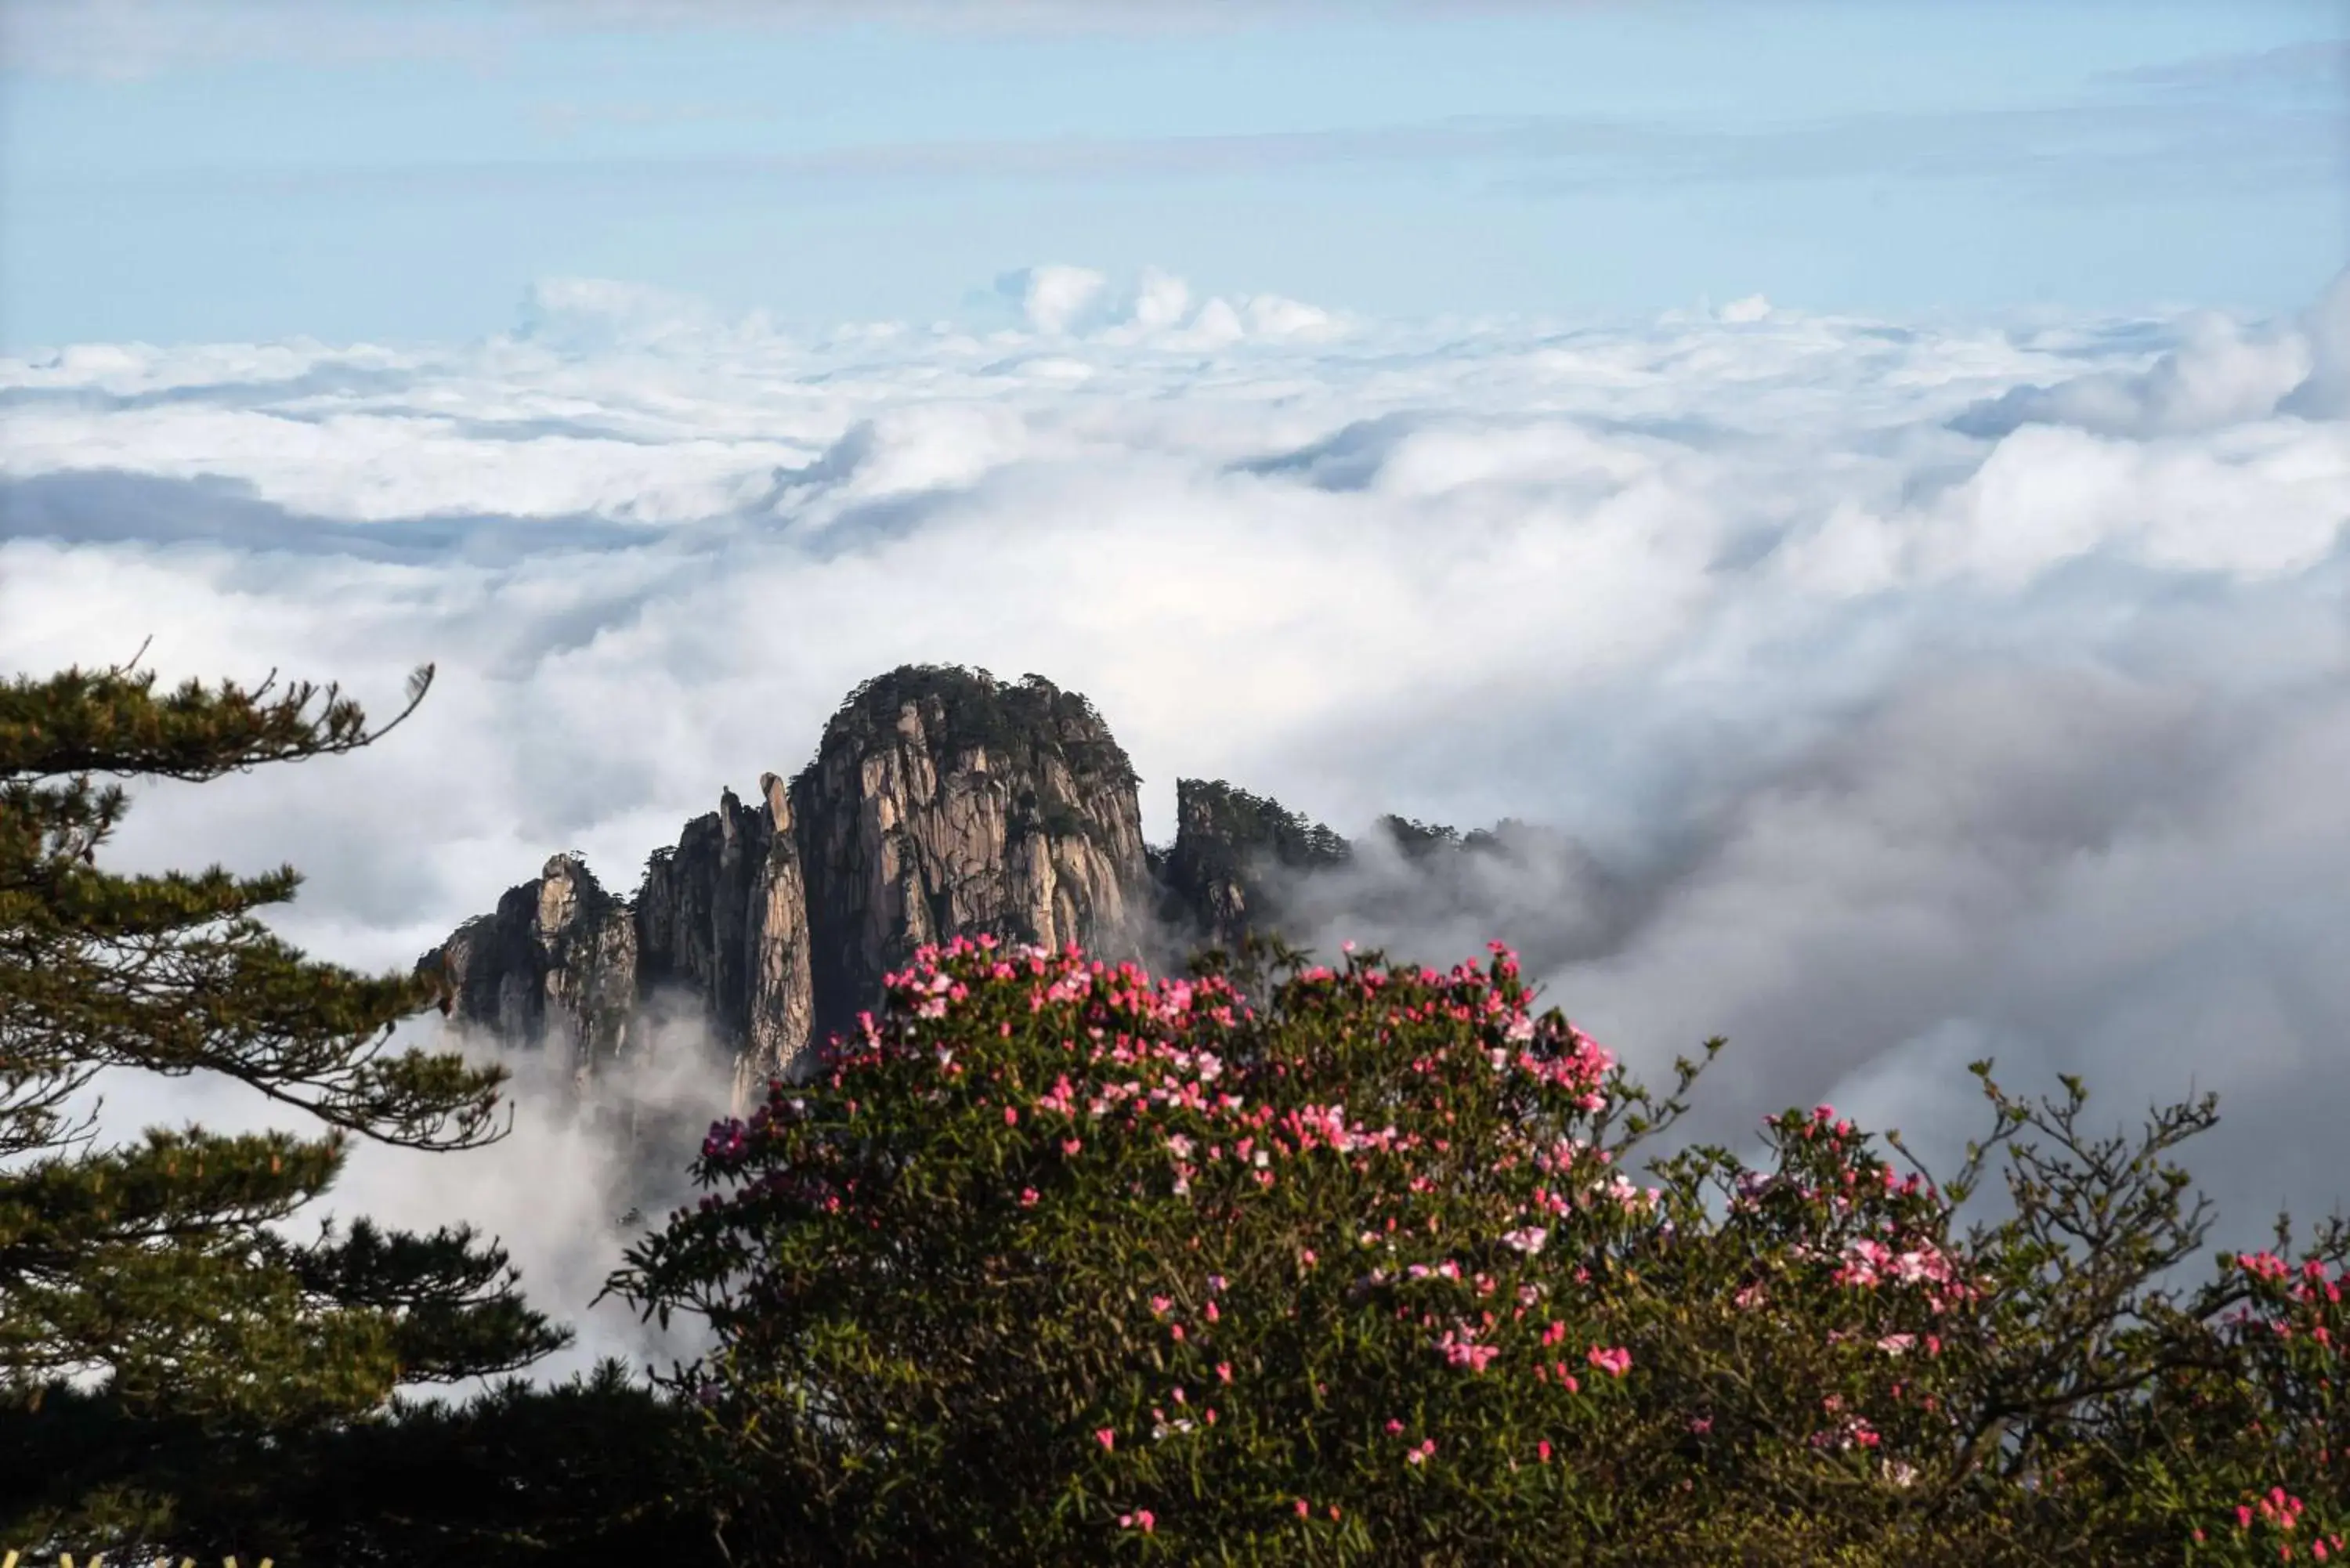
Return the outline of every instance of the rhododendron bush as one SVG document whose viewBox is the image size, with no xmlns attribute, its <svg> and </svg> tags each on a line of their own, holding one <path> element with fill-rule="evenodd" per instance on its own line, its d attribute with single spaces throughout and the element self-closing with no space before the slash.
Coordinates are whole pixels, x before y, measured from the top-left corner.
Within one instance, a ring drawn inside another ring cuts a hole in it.
<svg viewBox="0 0 2350 1568">
<path fill-rule="evenodd" d="M 1555 1010 L 1539 1014 L 1509 952 L 1442 972 L 1350 955 L 1342 970 L 1292 963 L 1259 1008 L 1219 973 L 1156 981 L 1138 969 L 982 939 L 921 953 L 811 1085 L 777 1085 L 753 1116 L 713 1127 L 696 1169 L 711 1193 L 632 1251 L 614 1286 L 650 1314 L 706 1318 L 713 1351 L 680 1373 L 723 1438 L 752 1561 L 1494 1563 L 1839 1560 L 2330 1560 L 2349 1526 L 2339 1226 L 2297 1258 L 2231 1258 L 2208 1282 L 2175 1284 L 2203 1242 L 2204 1218 L 2168 1154 L 2214 1119 L 2210 1102 L 2162 1110 L 2134 1137 L 2093 1137 L 2078 1085 L 2046 1103 L 2012 1099 L 1981 1069 L 1993 1126 L 1945 1185 L 1824 1106 L 1771 1119 L 1759 1168 L 1711 1147 L 1636 1158 L 1681 1111 L 1700 1063 L 1653 1096 Z M 1998 1217 L 1962 1226 L 1957 1210 L 1991 1165 L 2008 1178 Z"/>
</svg>

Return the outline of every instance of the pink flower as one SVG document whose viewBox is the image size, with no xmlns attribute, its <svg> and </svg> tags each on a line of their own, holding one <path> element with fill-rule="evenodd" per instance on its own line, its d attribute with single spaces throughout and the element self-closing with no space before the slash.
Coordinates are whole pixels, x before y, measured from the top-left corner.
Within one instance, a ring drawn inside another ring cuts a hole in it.
<svg viewBox="0 0 2350 1568">
<path fill-rule="evenodd" d="M 1537 1448 L 1540 1462 L 1547 1464 L 1551 1461 L 1552 1454 L 1552 1447 L 1547 1438 L 1538 1441 Z"/>
<path fill-rule="evenodd" d="M 1018 1199 L 1022 1207 L 1034 1207 L 1039 1199 L 1039 1193 L 1032 1187 L 1023 1189 Z"/>
<path fill-rule="evenodd" d="M 1152 1533 L 1155 1528 L 1155 1515 L 1145 1508 L 1119 1517 L 1120 1528 L 1139 1529 L 1145 1534 Z"/>
<path fill-rule="evenodd" d="M 1019 1118 L 1017 1110 L 1009 1105 L 1003 1108 L 1003 1118 L 1005 1125 L 1011 1126 L 1016 1125 Z"/>
<path fill-rule="evenodd" d="M 1589 1364 L 1619 1378 L 1627 1375 L 1631 1364 L 1631 1353 L 1624 1347 L 1601 1348 L 1595 1345 L 1587 1351 L 1586 1357 Z"/>
<path fill-rule="evenodd" d="M 1220 1380 L 1227 1384 L 1231 1383 L 1232 1379 L 1232 1368 L 1229 1363 L 1219 1363 L 1215 1369 Z"/>
<path fill-rule="evenodd" d="M 1115 1432 L 1113 1428 L 1103 1428 L 1096 1430 L 1094 1436 L 1106 1451 L 1114 1451 L 1115 1440 Z"/>
<path fill-rule="evenodd" d="M 1301 1518 L 1308 1517 L 1310 1511 L 1310 1505 L 1306 1500 L 1300 1498 L 1295 1501 L 1295 1511 L 1297 1516 Z"/>
</svg>

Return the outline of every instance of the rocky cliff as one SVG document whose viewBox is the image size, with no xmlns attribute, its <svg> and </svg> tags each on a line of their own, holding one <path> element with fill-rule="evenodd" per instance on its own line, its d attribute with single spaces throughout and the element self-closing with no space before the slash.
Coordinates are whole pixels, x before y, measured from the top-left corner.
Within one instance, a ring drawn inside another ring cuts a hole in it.
<svg viewBox="0 0 2350 1568">
<path fill-rule="evenodd" d="M 746 807 L 731 790 L 723 791 L 717 811 L 687 823 L 676 847 L 656 851 L 649 862 L 633 909 L 639 959 L 637 997 L 644 1000 L 671 992 L 699 1002 L 714 1031 L 736 1054 L 738 1091 L 768 1075 L 793 1075 L 812 1036 L 813 994 L 806 882 L 785 786 L 769 773 L 760 780 L 761 805 Z"/>
<path fill-rule="evenodd" d="M 581 859 L 560 853 L 546 862 L 539 877 L 508 890 L 493 914 L 468 920 L 423 961 L 442 974 L 448 1007 L 458 1015 L 510 1040 L 556 1042 L 574 1055 L 577 1071 L 584 1075 L 628 1049 L 635 1025 L 639 969 L 638 927 L 629 908 L 606 892 Z"/>
<path fill-rule="evenodd" d="M 810 1048 L 878 1001 L 883 976 L 925 942 L 986 931 L 1006 939 L 1078 944 L 1110 956 L 1140 955 L 1156 907 L 1131 764 L 1089 702 L 1037 677 L 1001 683 L 983 671 L 909 666 L 860 685 L 827 723 L 815 759 L 789 783 L 764 774 L 755 806 L 723 792 L 717 811 L 687 823 L 675 847 L 655 852 L 632 900 L 612 898 L 576 857 L 562 856 L 420 961 L 442 975 L 451 1012 L 504 1039 L 571 1051 L 582 1075 L 642 1041 L 647 1007 L 665 996 L 696 1006 L 735 1058 L 739 1093 L 769 1075 L 796 1076 L 812 1060 Z"/>
<path fill-rule="evenodd" d="M 702 1017 L 734 1062 L 738 1099 L 767 1077 L 804 1075 L 821 1043 L 879 1001 L 883 978 L 925 943 L 981 932 L 1174 965 L 1202 946 L 1235 950 L 1244 933 L 1272 934 L 1294 918 L 1315 920 L 1311 877 L 1350 864 L 1355 847 L 1329 828 L 1223 782 L 1179 779 L 1177 836 L 1164 850 L 1145 846 L 1133 767 L 1087 700 L 1034 675 L 1014 683 L 952 667 L 904 667 L 858 686 L 827 723 L 814 759 L 789 781 L 763 774 L 755 804 L 723 790 L 716 810 L 686 824 L 675 846 L 655 851 L 631 899 L 608 895 L 577 857 L 562 854 L 421 961 L 442 976 L 449 1012 L 508 1041 L 568 1051 L 580 1076 L 645 1044 L 653 1010 L 671 1002 Z M 1491 838 L 1388 817 L 1378 826 L 1408 857 L 1466 853 Z"/>
<path fill-rule="evenodd" d="M 828 723 L 816 761 L 792 782 L 791 796 L 807 869 L 816 1022 L 819 1035 L 845 1027 L 879 993 L 882 979 L 923 944 L 981 931 L 1056 947 L 1072 941 L 1113 957 L 1139 955 L 1148 877 L 1135 774 L 1090 703 L 1034 675 L 1013 686 L 962 670 L 907 669 L 861 685 Z"/>
</svg>

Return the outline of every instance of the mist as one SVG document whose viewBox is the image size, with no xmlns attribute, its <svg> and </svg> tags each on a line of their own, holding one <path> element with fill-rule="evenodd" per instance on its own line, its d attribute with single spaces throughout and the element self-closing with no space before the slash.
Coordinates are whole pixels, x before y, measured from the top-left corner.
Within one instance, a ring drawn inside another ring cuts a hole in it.
<svg viewBox="0 0 2350 1568">
<path fill-rule="evenodd" d="M 856 681 L 909 660 L 1038 673 L 1091 698 L 1141 773 L 1149 836 L 1170 838 L 1176 777 L 1223 778 L 1358 837 L 1357 863 L 1295 890 L 1305 938 L 1446 963 L 1510 940 L 1557 1004 L 1644 1072 L 1726 1034 L 1691 1130 L 1737 1142 L 1763 1111 L 1823 1101 L 1943 1151 L 1982 1126 L 1964 1063 L 1989 1054 L 2018 1087 L 2078 1070 L 2115 1118 L 2208 1087 L 2225 1118 L 2193 1159 L 2233 1236 L 2347 1197 L 2332 1129 L 2350 1119 L 2350 979 L 2336 957 L 2350 924 L 2350 281 L 2287 316 L 2023 314 L 1891 319 L 1784 311 L 1758 297 L 1636 319 L 1374 321 L 1301 302 L 1066 266 L 984 286 L 985 321 L 847 324 L 814 337 L 633 286 L 550 279 L 503 335 L 444 346 L 89 344 L 0 360 L 0 654 L 27 672 L 147 655 L 163 676 L 332 678 L 380 709 L 428 659 L 441 678 L 412 722 L 358 755 L 195 785 L 140 786 L 113 866 L 299 866 L 310 880 L 275 925 L 320 958 L 403 969 L 557 850 L 577 850 L 616 888 L 724 788 L 799 767 Z M 581 1351 L 665 1355 L 609 1304 L 580 1317 L 631 1230 L 674 1198 L 636 1189 L 614 1117 L 677 1118 L 676 1170 L 725 1091 L 699 1066 L 598 1085 L 585 1108 L 523 1055 L 511 1137 L 464 1156 L 357 1154 L 330 1206 L 412 1226 L 467 1218 L 513 1246 L 534 1299 L 582 1325 Z M 1366 831 L 1386 811 L 1467 829 L 1514 819 L 1509 856 L 1411 862 Z M 191 1083 L 110 1086 L 108 1127 L 246 1115 Z"/>
<path fill-rule="evenodd" d="M 354 1136 L 334 1186 L 277 1228 L 295 1243 L 315 1241 L 322 1225 L 368 1217 L 385 1228 L 422 1231 L 463 1222 L 505 1247 L 529 1304 L 574 1331 L 573 1343 L 528 1368 L 532 1379 L 560 1379 L 609 1356 L 664 1372 L 706 1347 L 697 1323 L 678 1319 L 667 1327 L 643 1321 L 622 1301 L 599 1296 L 626 1249 L 699 1195 L 687 1168 L 710 1122 L 728 1112 L 733 1059 L 698 1018 L 657 1003 L 648 1010 L 639 1050 L 607 1064 L 591 1079 L 576 1076 L 567 1042 L 498 1043 L 429 1017 L 401 1024 L 390 1046 L 449 1050 L 508 1070 L 496 1137 L 458 1152 L 397 1148 Z M 101 1134 L 193 1122 L 224 1135 L 283 1126 L 316 1137 L 321 1130 L 242 1085 L 214 1078 L 163 1079 L 117 1069 L 100 1075 L 76 1109 L 95 1112 Z M 466 1392 L 419 1385 L 415 1396 Z"/>
</svg>

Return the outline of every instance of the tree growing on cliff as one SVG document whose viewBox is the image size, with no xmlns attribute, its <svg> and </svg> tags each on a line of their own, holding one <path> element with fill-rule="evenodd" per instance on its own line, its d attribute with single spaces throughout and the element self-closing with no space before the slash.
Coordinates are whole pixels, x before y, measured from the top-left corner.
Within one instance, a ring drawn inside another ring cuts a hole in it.
<svg viewBox="0 0 2350 1568">
<path fill-rule="evenodd" d="M 1825 1106 L 1772 1118 L 1762 1168 L 1705 1147 L 1629 1169 L 1637 1147 L 1677 1116 L 1698 1066 L 1654 1097 L 1555 1011 L 1539 1016 L 1509 954 L 1441 973 L 1370 958 L 1292 971 L 1257 1013 L 1220 977 L 1156 982 L 1135 968 L 981 940 L 923 952 L 816 1082 L 776 1088 L 751 1118 L 713 1126 L 696 1168 L 710 1193 L 632 1251 L 614 1287 L 650 1314 L 705 1319 L 716 1349 L 678 1376 L 734 1452 L 745 1548 L 759 1562 L 1361 1563 L 2276 1561 L 2279 1549 L 2330 1558 L 2350 1525 L 2350 1408 L 2341 1386 L 2343 1232 L 2332 1227 L 2300 1258 L 2230 1257 L 2199 1287 L 2167 1282 L 2203 1242 L 2204 1220 L 2170 1155 L 2213 1119 L 2209 1102 L 2161 1110 L 2132 1138 L 2093 1133 L 2077 1085 L 2052 1101 L 2019 1101 L 1981 1071 L 1993 1126 L 1966 1168 L 1941 1186 Z M 2011 1201 L 1997 1221 L 1963 1225 L 1958 1207 L 1997 1161 Z"/>
<path fill-rule="evenodd" d="M 253 766 L 341 754 L 381 736 L 334 687 L 189 683 L 159 694 L 152 673 L 121 667 L 0 684 L 0 1392 L 15 1441 L 50 1459 L 6 1489 L 16 1538 L 131 1543 L 172 1539 L 174 1499 L 146 1465 L 161 1426 L 199 1429 L 221 1464 L 207 1485 L 286 1437 L 381 1407 L 398 1384 L 477 1376 L 529 1364 L 567 1337 L 520 1299 L 504 1252 L 461 1227 L 424 1235 L 385 1232 L 363 1221 L 301 1242 L 276 1228 L 333 1183 L 351 1134 L 420 1149 L 465 1149 L 494 1137 L 502 1070 L 390 1043 L 391 1025 L 431 1001 L 411 975 L 371 977 L 309 960 L 269 932 L 255 912 L 292 898 L 299 879 L 290 867 L 244 877 L 223 869 L 123 877 L 99 867 L 99 853 L 126 812 L 121 776 L 205 781 Z M 229 1077 L 326 1127 L 320 1137 L 157 1127 L 131 1144 L 100 1144 L 85 1106 L 102 1072 Z M 110 1437 L 70 1448 L 42 1436 L 41 1407 L 70 1384 L 82 1392 L 57 1404 L 85 1438 L 102 1414 Z M 430 684 L 429 668 L 412 678 L 406 717 Z"/>
</svg>

